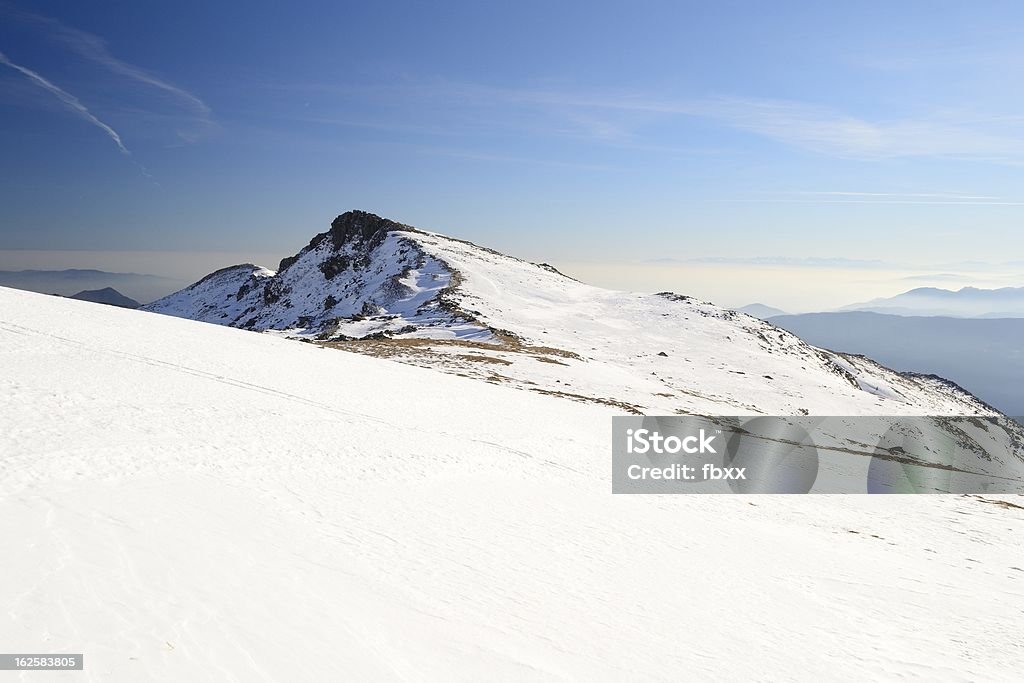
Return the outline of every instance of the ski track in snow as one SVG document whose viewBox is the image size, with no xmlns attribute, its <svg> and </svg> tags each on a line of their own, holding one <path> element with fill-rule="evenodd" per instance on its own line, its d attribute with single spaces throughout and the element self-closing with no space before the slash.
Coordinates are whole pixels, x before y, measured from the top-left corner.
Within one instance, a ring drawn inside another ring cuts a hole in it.
<svg viewBox="0 0 1024 683">
<path fill-rule="evenodd" d="M 573 403 L 383 360 L 207 324 L 0 288 L 0 644 L 9 652 L 84 652 L 84 673 L 9 673 L 10 680 L 165 681 L 390 680 L 1016 680 L 1024 653 L 1019 631 L 1024 619 L 1024 511 L 955 496 L 612 496 L 609 487 L 609 407 Z"/>
</svg>

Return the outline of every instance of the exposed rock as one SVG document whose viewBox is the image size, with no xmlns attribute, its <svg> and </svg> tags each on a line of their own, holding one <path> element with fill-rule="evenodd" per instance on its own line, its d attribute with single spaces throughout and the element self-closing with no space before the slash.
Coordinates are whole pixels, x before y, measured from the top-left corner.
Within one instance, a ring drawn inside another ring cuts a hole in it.
<svg viewBox="0 0 1024 683">
<path fill-rule="evenodd" d="M 397 230 L 408 231 L 416 231 L 416 229 L 376 215 L 365 211 L 353 210 L 340 215 L 332 222 L 329 234 L 336 250 L 351 241 L 363 241 L 368 242 L 371 249 L 381 243 L 388 232 Z"/>
</svg>

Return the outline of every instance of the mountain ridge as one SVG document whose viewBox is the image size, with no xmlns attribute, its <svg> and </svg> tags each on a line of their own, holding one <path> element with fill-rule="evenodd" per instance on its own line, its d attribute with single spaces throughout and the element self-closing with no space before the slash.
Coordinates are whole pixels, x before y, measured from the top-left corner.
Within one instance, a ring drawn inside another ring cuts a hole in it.
<svg viewBox="0 0 1024 683">
<path fill-rule="evenodd" d="M 184 281 L 173 278 L 134 272 L 116 272 L 87 268 L 70 268 L 58 270 L 26 269 L 18 270 L 0 270 L 0 286 L 47 294 L 55 294 L 68 297 L 83 291 L 99 290 L 110 287 L 137 301 L 151 302 L 184 285 Z"/>
<path fill-rule="evenodd" d="M 1009 415 L 1024 415 L 1024 402 L 1020 390 L 1024 383 L 1024 360 L 1021 356 L 1019 340 L 1024 337 L 1024 318 L 1005 319 L 894 315 L 868 311 L 847 311 L 778 316 L 770 319 L 771 323 L 788 330 L 815 345 L 831 349 L 867 355 L 890 367 L 903 371 L 927 371 L 941 375 Z M 966 353 L 970 349 L 984 349 L 983 353 Z"/>
<path fill-rule="evenodd" d="M 318 234 L 294 256 L 282 259 L 277 271 L 246 264 L 216 271 L 185 289 L 146 306 L 145 310 L 289 337 L 580 401 L 610 404 L 632 413 L 777 414 L 987 414 L 993 411 L 968 393 L 924 375 L 901 375 L 864 358 L 814 348 L 788 332 L 750 316 L 671 292 L 642 294 L 605 290 L 576 281 L 547 265 L 528 262 L 473 243 L 422 230 L 362 211 L 350 211 L 335 218 L 327 232 Z"/>
<path fill-rule="evenodd" d="M 918 287 L 897 295 L 841 307 L 838 312 L 865 311 L 904 316 L 943 316 L 967 318 L 1024 318 L 1024 287 L 1007 287 L 988 289 L 966 286 L 956 290 L 933 287 Z"/>
</svg>

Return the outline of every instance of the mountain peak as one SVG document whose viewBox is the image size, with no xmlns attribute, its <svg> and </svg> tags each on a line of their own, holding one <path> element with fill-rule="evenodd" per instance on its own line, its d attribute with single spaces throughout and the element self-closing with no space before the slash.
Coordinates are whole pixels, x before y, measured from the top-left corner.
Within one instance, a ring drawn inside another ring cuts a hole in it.
<svg viewBox="0 0 1024 683">
<path fill-rule="evenodd" d="M 145 307 L 151 311 L 280 335 L 402 361 L 531 391 L 610 406 L 624 412 L 714 414 L 724 410 L 778 415 L 846 411 L 850 414 L 983 414 L 989 410 L 966 393 L 932 380 L 902 376 L 861 358 L 849 357 L 815 348 L 769 324 L 679 294 L 646 295 L 602 290 L 561 275 L 550 266 L 535 264 L 462 240 L 420 230 L 364 211 L 350 211 L 335 218 L 329 227 L 275 272 L 253 266 L 229 269 Z"/>
<path fill-rule="evenodd" d="M 351 210 L 338 216 L 332 221 L 330 230 L 327 234 L 331 235 L 336 248 L 355 240 L 374 242 L 378 243 L 383 240 L 386 233 L 397 230 L 404 231 L 415 231 L 415 228 L 382 217 L 372 213 L 360 210 Z"/>
<path fill-rule="evenodd" d="M 142 305 L 139 302 L 124 295 L 112 287 L 105 287 L 101 289 L 91 290 L 83 290 L 69 297 L 73 299 L 122 307 L 127 308 L 138 308 Z"/>
<path fill-rule="evenodd" d="M 306 247 L 297 254 L 282 259 L 278 267 L 278 272 L 284 271 L 298 261 L 302 255 L 319 247 L 325 240 L 330 239 L 333 250 L 337 251 L 348 245 L 360 245 L 367 251 L 374 249 L 382 243 L 389 232 L 397 231 L 412 232 L 420 232 L 416 228 L 361 210 L 351 210 L 337 216 L 332 222 L 329 230 L 314 236 Z"/>
</svg>

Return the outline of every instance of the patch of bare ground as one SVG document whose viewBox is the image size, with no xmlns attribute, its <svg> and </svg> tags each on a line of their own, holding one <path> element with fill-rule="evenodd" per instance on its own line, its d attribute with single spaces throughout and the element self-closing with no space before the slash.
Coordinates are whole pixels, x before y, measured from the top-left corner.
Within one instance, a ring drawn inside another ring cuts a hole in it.
<svg viewBox="0 0 1024 683">
<path fill-rule="evenodd" d="M 1004 500 L 987 498 L 975 495 L 972 497 L 983 503 L 994 505 L 1006 509 L 1013 509 L 1024 510 L 1024 506 Z"/>
<path fill-rule="evenodd" d="M 566 365 L 557 358 L 583 360 L 579 354 L 554 347 L 532 345 L 526 343 L 507 332 L 495 331 L 496 342 L 483 342 L 454 339 L 404 338 L 380 338 L 317 342 L 320 346 L 342 349 L 382 357 L 391 357 L 413 353 L 437 354 L 435 349 L 450 348 L 471 349 L 476 352 L 509 352 L 531 356 L 542 362 Z M 458 358 L 463 355 L 455 354 Z"/>
<path fill-rule="evenodd" d="M 553 358 L 545 356 L 535 356 L 536 360 L 547 363 L 560 365 L 565 366 L 569 365 Z"/>
<path fill-rule="evenodd" d="M 485 355 L 486 354 L 455 354 L 454 358 L 475 362 L 486 363 L 500 365 L 512 365 L 512 362 L 508 360 Z"/>
<path fill-rule="evenodd" d="M 502 331 L 493 331 L 496 341 L 492 342 L 467 341 L 456 339 L 400 338 L 372 338 L 353 340 L 315 342 L 320 346 L 354 352 L 438 370 L 465 377 L 474 377 L 493 384 L 506 384 L 520 389 L 581 402 L 611 406 L 632 414 L 644 414 L 640 406 L 612 399 L 544 388 L 529 379 L 511 377 L 482 369 L 487 366 L 514 366 L 514 361 L 499 356 L 506 354 L 515 354 L 532 358 L 540 362 L 569 367 L 567 360 L 586 361 L 580 355 L 558 348 L 528 344 L 512 334 Z"/>
<path fill-rule="evenodd" d="M 561 397 L 582 402 L 588 402 L 611 406 L 618 408 L 630 413 L 638 415 L 643 415 L 644 411 L 638 406 L 621 401 L 610 399 L 596 397 L 592 397 L 558 390 L 552 390 L 532 387 L 528 389 L 541 394 Z"/>
</svg>

